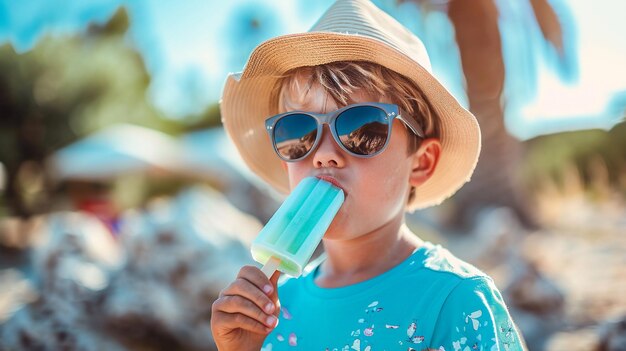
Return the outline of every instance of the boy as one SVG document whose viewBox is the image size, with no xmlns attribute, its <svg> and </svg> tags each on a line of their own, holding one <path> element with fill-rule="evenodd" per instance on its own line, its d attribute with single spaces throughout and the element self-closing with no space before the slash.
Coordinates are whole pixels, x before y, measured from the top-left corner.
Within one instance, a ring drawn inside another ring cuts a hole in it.
<svg viewBox="0 0 626 351">
<path fill-rule="evenodd" d="M 427 54 L 419 39 L 367 0 L 338 0 L 309 32 L 276 37 L 256 47 L 242 73 L 228 77 L 224 91 L 222 113 L 224 126 L 250 168 L 276 188 L 286 193 L 309 175 L 331 181 L 342 188 L 347 198 L 322 240 L 327 258 L 302 278 L 287 280 L 278 288 L 276 273 L 268 280 L 257 267 L 243 267 L 236 280 L 222 291 L 212 310 L 212 332 L 219 350 L 457 350 L 518 350 L 523 348 L 519 335 L 491 278 L 438 246 L 422 241 L 404 225 L 404 212 L 435 205 L 452 195 L 472 175 L 480 149 L 480 133 L 476 120 L 432 77 Z M 318 120 L 314 114 L 327 114 L 328 119 L 318 134 Z"/>
</svg>

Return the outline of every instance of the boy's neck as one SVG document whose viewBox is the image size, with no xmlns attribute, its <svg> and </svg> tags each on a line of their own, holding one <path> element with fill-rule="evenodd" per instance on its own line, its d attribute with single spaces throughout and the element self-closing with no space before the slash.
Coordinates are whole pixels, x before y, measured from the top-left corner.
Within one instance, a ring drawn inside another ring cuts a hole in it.
<svg viewBox="0 0 626 351">
<path fill-rule="evenodd" d="M 328 258 L 321 265 L 318 274 L 315 278 L 315 282 L 318 286 L 326 288 L 339 287 L 353 284 L 370 279 L 387 271 L 399 264 L 412 254 L 414 250 L 422 245 L 423 241 L 413 234 L 404 223 L 404 214 L 396 219 L 369 233 L 350 240 L 324 240 L 324 247 Z"/>
</svg>

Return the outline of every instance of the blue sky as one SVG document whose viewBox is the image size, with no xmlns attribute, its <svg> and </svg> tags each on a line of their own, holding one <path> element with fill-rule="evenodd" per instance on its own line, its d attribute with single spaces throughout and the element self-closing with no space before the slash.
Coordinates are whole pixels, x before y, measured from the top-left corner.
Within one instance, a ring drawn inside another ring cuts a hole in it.
<svg viewBox="0 0 626 351">
<path fill-rule="evenodd" d="M 132 19 L 128 39 L 142 54 L 153 78 L 149 93 L 156 105 L 173 118 L 201 111 L 208 104 L 218 100 L 227 73 L 241 70 L 251 50 L 264 39 L 287 33 L 306 31 L 333 1 L 329 0 L 304 1 L 239 0 L 228 1 L 187 0 L 183 1 L 113 0 L 67 0 L 51 2 L 40 0 L 0 0 L 0 43 L 11 42 L 19 52 L 28 51 L 44 34 L 65 35 L 83 31 L 90 21 L 102 22 L 107 20 L 121 4 L 126 6 Z M 565 30 L 569 39 L 566 60 L 559 62 L 539 38 L 539 32 L 529 14 L 528 3 L 518 0 L 496 0 L 502 15 L 501 28 L 504 44 L 508 78 L 506 85 L 507 126 L 514 134 L 523 139 L 542 134 L 572 129 L 601 128 L 607 129 L 623 118 L 626 104 L 626 21 L 622 18 L 626 11 L 626 0 L 588 0 L 550 1 L 566 20 Z M 458 54 L 453 41 L 453 31 L 445 15 L 435 12 L 425 14 L 412 4 L 395 5 L 395 0 L 374 0 L 375 3 L 423 38 L 431 56 L 434 73 L 464 104 L 467 100 L 464 94 Z M 253 19 L 259 22 L 259 26 L 251 25 Z"/>
</svg>

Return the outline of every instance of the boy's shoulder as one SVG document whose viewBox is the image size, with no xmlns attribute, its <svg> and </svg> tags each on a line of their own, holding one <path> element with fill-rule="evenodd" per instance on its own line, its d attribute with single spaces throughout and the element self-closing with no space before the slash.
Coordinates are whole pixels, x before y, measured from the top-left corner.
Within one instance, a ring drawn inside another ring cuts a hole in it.
<svg viewBox="0 0 626 351">
<path fill-rule="evenodd" d="M 487 274 L 473 265 L 459 258 L 450 252 L 450 251 L 438 244 L 433 244 L 429 242 L 425 242 L 423 247 L 421 248 L 424 252 L 423 267 L 435 273 L 448 274 L 461 280 L 480 278 L 489 278 Z"/>
</svg>

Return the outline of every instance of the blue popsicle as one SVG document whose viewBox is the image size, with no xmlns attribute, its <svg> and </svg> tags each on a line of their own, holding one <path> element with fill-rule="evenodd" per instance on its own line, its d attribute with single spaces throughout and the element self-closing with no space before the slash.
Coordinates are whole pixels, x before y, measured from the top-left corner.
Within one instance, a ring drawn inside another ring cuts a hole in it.
<svg viewBox="0 0 626 351">
<path fill-rule="evenodd" d="M 268 277 L 278 270 L 295 277 L 300 276 L 304 267 L 312 255 L 344 201 L 344 192 L 330 183 L 313 177 L 309 177 L 302 180 L 287 198 L 261 231 L 251 245 L 251 252 L 254 259 L 264 265 L 263 270 Z"/>
</svg>

